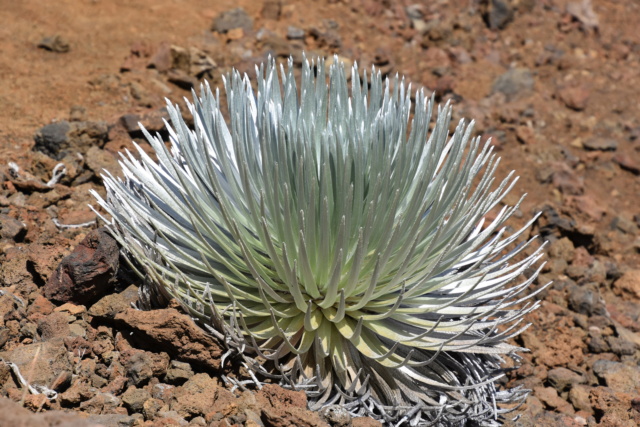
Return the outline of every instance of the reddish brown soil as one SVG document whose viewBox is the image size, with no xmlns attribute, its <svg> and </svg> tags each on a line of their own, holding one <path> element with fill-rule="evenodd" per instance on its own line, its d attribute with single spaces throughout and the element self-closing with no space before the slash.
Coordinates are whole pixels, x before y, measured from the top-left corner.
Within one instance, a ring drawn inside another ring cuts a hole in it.
<svg viewBox="0 0 640 427">
<path fill-rule="evenodd" d="M 527 318 L 532 326 L 515 341 L 529 349 L 520 368 L 509 374 L 508 385 L 520 384 L 533 390 L 515 425 L 572 425 L 634 426 L 640 424 L 640 237 L 640 117 L 640 36 L 638 30 L 639 3 L 629 0 L 533 0 L 461 0 L 414 3 L 410 0 L 276 1 L 220 0 L 50 1 L 24 0 L 5 3 L 0 11 L 0 239 L 0 425 L 230 425 L 325 425 L 325 418 L 305 410 L 305 396 L 270 386 L 259 392 L 232 393 L 220 382 L 220 347 L 174 307 L 149 313 L 130 309 L 140 283 L 126 274 L 95 225 L 61 229 L 54 223 L 77 224 L 92 221 L 90 188 L 104 194 L 99 174 L 103 167 L 117 173 L 116 153 L 137 137 L 136 120 L 160 131 L 164 96 L 179 103 L 189 85 L 205 77 L 216 87 L 232 66 L 249 73 L 270 54 L 279 58 L 336 54 L 367 69 L 374 64 L 387 74 L 403 73 L 414 86 L 435 89 L 439 100 L 453 102 L 457 117 L 474 118 L 478 133 L 492 137 L 502 161 L 499 178 L 514 168 L 522 178 L 507 203 L 514 203 L 521 192 L 529 194 L 511 225 L 516 228 L 537 211 L 544 212 L 531 231 L 547 242 L 547 263 L 534 288 L 552 279 L 555 283 L 540 295 L 542 307 Z M 212 23 L 222 12 L 241 6 L 252 20 L 252 26 L 223 33 L 212 30 Z M 69 130 L 59 151 L 33 145 L 40 128 L 51 124 Z M 8 362 L 13 362 L 27 381 L 57 391 L 57 398 L 26 389 Z M 59 160 L 67 166 L 67 174 L 56 186 L 45 186 Z M 74 277 L 74 264 L 93 265 L 92 270 Z M 354 419 L 352 425 L 377 425 L 372 419 Z M 89 235 L 64 268 L 60 263 Z M 85 418 L 70 417 L 61 410 L 81 413 Z M 74 281 L 78 288 L 60 290 Z"/>
</svg>

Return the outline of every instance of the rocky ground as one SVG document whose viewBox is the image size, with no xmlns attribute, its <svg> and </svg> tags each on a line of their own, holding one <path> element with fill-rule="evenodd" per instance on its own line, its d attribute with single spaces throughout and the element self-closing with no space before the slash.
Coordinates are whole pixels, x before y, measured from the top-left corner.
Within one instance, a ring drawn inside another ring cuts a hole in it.
<svg viewBox="0 0 640 427">
<path fill-rule="evenodd" d="M 640 4 L 632 0 L 474 0 L 416 2 L 409 0 L 273 0 L 265 1 L 145 0 L 127 1 L 26 0 L 5 4 L 0 11 L 0 160 L 0 426 L 78 425 L 133 426 L 201 425 L 294 426 L 375 426 L 378 422 L 364 418 L 350 420 L 339 412 L 315 413 L 306 410 L 305 395 L 270 385 L 259 391 L 229 389 L 221 379 L 223 375 L 247 375 L 241 368 L 220 366 L 221 347 L 175 305 L 152 311 L 135 310 L 140 282 L 129 273 L 112 238 L 102 230 L 89 206 L 92 189 L 104 194 L 100 173 L 104 169 L 119 174 L 116 153 L 141 140 L 140 121 L 150 130 L 162 132 L 164 97 L 180 104 L 190 88 L 205 78 L 215 87 L 232 67 L 249 72 L 269 55 L 299 63 L 303 49 L 309 56 L 338 54 L 342 60 L 380 68 L 386 74 L 402 73 L 416 86 L 435 90 L 439 101 L 452 101 L 457 116 L 476 119 L 476 131 L 492 139 L 502 159 L 500 177 L 515 168 L 522 179 L 507 203 L 517 202 L 517 193 L 529 193 L 511 227 L 518 227 L 536 212 L 543 213 L 530 232 L 548 243 L 545 267 L 534 289 L 553 279 L 554 283 L 539 296 L 543 306 L 526 319 L 533 325 L 515 341 L 531 350 L 504 383 L 524 385 L 533 391 L 512 426 L 637 426 L 640 422 L 640 201 L 640 110 L 640 38 L 637 26 Z"/>
</svg>

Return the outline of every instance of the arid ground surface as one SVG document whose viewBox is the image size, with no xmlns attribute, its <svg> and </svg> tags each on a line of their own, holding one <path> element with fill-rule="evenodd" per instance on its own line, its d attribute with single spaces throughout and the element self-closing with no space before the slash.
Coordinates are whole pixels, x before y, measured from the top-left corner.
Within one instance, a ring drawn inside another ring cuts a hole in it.
<svg viewBox="0 0 640 427">
<path fill-rule="evenodd" d="M 367 69 L 374 65 L 387 75 L 403 74 L 414 86 L 435 90 L 438 102 L 452 102 L 456 116 L 476 119 L 476 133 L 491 137 L 502 160 L 498 178 L 515 168 L 522 179 L 504 202 L 514 204 L 521 193 L 529 193 L 510 226 L 516 229 L 537 212 L 543 212 L 530 233 L 546 243 L 546 264 L 532 291 L 553 279 L 553 284 L 539 296 L 541 308 L 526 318 L 533 325 L 514 342 L 531 350 L 500 386 L 524 385 L 532 391 L 513 426 L 637 426 L 640 422 L 640 160 L 640 3 L 633 0 L 464 0 L 415 2 L 411 0 L 276 1 L 132 0 L 4 1 L 0 11 L 0 359 L 0 426 L 87 425 L 124 426 L 208 425 L 287 426 L 375 426 L 377 421 L 308 412 L 304 395 L 269 385 L 258 391 L 230 391 L 221 375 L 247 376 L 235 365 L 220 367 L 221 348 L 175 305 L 151 311 L 135 310 L 140 280 L 128 273 L 115 245 L 87 205 L 94 202 L 89 189 L 105 195 L 100 175 L 104 168 L 118 175 L 117 153 L 141 140 L 140 121 L 151 131 L 162 131 L 165 97 L 178 104 L 204 78 L 215 87 L 233 66 L 254 76 L 254 66 L 272 55 L 282 61 L 291 54 L 298 65 L 304 51 L 309 56 L 338 54 L 341 60 Z"/>
</svg>

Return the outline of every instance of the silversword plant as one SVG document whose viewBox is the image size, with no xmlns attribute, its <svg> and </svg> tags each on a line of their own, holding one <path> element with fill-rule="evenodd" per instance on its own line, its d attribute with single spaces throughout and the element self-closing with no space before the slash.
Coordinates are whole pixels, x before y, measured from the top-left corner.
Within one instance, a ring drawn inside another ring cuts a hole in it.
<svg viewBox="0 0 640 427">
<path fill-rule="evenodd" d="M 434 425 L 497 424 L 508 409 L 526 397 L 526 389 L 496 389 L 505 355 L 516 359 L 519 348 L 505 342 L 523 329 L 522 317 L 538 305 L 524 292 L 538 272 L 518 282 L 518 277 L 541 257 L 541 248 L 524 255 L 528 242 L 519 238 L 531 223 L 507 236 L 504 223 L 519 208 L 504 206 L 486 224 L 483 219 L 516 183 L 512 173 L 499 183 L 493 183 L 498 162 L 489 144 L 472 137 L 472 125 L 461 121 L 450 134 L 451 106 L 437 107 L 420 89 L 412 109 L 411 90 L 402 79 L 384 80 L 378 71 L 360 73 L 354 64 L 349 83 L 343 64 L 303 61 L 299 88 L 292 63 L 278 67 L 273 59 L 257 69 L 257 92 L 237 70 L 224 80 L 229 121 L 224 118 L 218 90 L 214 95 L 207 84 L 188 106 L 194 126 L 187 125 L 178 107 L 168 103 L 170 148 L 159 137 L 144 133 L 156 153 L 157 163 L 138 147 L 138 155 L 122 155 L 123 180 L 106 175 L 107 200 L 97 197 L 101 206 L 111 215 L 110 228 L 133 263 L 164 296 L 176 298 L 190 314 L 211 328 L 246 365 L 257 382 L 270 381 L 307 393 L 311 410 L 339 403 L 353 415 L 369 415 L 389 424 Z"/>
</svg>

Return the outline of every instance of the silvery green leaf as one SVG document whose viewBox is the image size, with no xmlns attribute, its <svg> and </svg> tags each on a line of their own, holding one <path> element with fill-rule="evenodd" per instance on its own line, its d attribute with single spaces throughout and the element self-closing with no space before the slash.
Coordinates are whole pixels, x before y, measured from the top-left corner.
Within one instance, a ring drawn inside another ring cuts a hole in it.
<svg viewBox="0 0 640 427">
<path fill-rule="evenodd" d="M 390 424 L 430 425 L 495 424 L 508 409 L 501 404 L 524 401 L 526 389 L 497 390 L 495 380 L 502 376 L 503 357 L 517 358 L 518 348 L 505 342 L 524 328 L 523 317 L 539 305 L 525 292 L 537 273 L 520 283 L 512 284 L 542 257 L 541 247 L 523 256 L 530 242 L 520 239 L 532 222 L 508 236 L 505 224 L 519 206 L 503 207 L 489 222 L 485 218 L 516 184 L 512 173 L 496 184 L 494 176 L 499 162 L 490 145 L 473 136 L 473 125 L 461 120 L 450 134 L 451 105 L 436 106 L 420 89 L 412 106 L 410 89 L 401 78 L 383 80 L 379 71 L 361 72 L 355 64 L 347 81 L 347 70 L 336 60 L 330 67 L 321 59 L 303 62 L 301 81 L 295 82 L 293 63 L 278 67 L 273 59 L 257 69 L 257 92 L 248 78 L 235 71 L 225 78 L 226 107 L 205 83 L 187 107 L 195 125 L 190 129 L 177 106 L 168 103 L 170 148 L 158 137 L 144 132 L 159 160 L 154 161 L 142 150 L 122 155 L 123 181 L 105 175 L 108 198 L 97 201 L 111 216 L 110 228 L 131 260 L 161 295 L 178 299 L 189 313 L 208 324 L 257 376 L 276 378 L 283 386 L 306 391 L 311 409 L 340 403 L 353 415 L 368 415 Z"/>
</svg>

